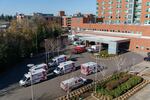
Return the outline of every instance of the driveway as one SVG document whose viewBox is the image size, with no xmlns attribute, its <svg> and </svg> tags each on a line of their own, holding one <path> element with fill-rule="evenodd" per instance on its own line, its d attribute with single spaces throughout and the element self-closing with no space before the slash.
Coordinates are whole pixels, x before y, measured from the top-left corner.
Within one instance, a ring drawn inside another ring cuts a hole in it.
<svg viewBox="0 0 150 100">
<path fill-rule="evenodd" d="M 95 75 L 94 74 L 86 76 L 81 74 L 79 69 L 77 71 L 64 75 L 56 77 L 50 77 L 47 81 L 34 85 L 34 96 L 35 98 L 40 100 L 44 98 L 46 99 L 53 100 L 58 97 L 66 94 L 67 93 L 62 90 L 61 90 L 59 86 L 60 82 L 69 78 L 76 76 L 81 76 L 85 78 L 94 80 L 95 79 Z M 107 76 L 110 75 L 118 70 L 123 70 L 127 68 L 130 68 L 131 66 L 140 62 L 143 60 L 143 56 L 137 54 L 135 53 L 129 52 L 127 53 L 122 55 L 118 58 L 116 57 L 112 59 L 106 60 L 99 60 L 97 61 L 99 64 L 108 68 L 107 70 L 103 71 L 103 73 L 99 72 L 98 75 L 98 79 L 102 79 L 103 76 Z M 2 95 L 0 98 L 0 100 L 30 100 L 31 98 L 31 89 L 30 87 L 24 88 L 20 87 L 17 85 L 15 85 L 19 88 L 14 88 L 12 91 L 11 89 L 4 94 L 6 95 Z M 95 61 L 96 63 L 96 59 L 95 59 L 88 54 L 89 53 L 83 53 L 85 54 L 77 55 L 76 56 L 77 60 L 76 62 L 76 66 L 78 66 L 83 63 L 90 61 Z M 14 69 L 13 73 L 12 71 L 12 77 L 11 75 L 7 76 L 1 76 L 2 80 L 7 83 L 7 80 L 9 83 L 9 80 L 13 80 L 13 78 L 17 77 L 16 79 L 17 79 L 14 83 L 18 82 L 20 78 L 18 78 L 23 76 L 21 75 L 24 74 L 24 70 L 20 75 L 19 69 Z M 10 83 L 8 86 L 8 88 L 10 84 L 11 85 Z M 19 73 L 16 72 L 18 71 Z M 7 75 L 6 73 L 5 75 Z M 25 64 L 26 66 L 26 63 Z"/>
</svg>

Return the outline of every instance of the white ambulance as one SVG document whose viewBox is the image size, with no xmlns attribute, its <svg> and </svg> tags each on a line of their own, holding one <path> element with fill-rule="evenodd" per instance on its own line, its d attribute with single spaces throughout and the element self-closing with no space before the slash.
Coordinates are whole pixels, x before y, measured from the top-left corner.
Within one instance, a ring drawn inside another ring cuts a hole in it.
<svg viewBox="0 0 150 100">
<path fill-rule="evenodd" d="M 19 81 L 20 86 L 26 86 L 31 85 L 31 80 L 32 78 L 32 82 L 33 84 L 46 80 L 47 78 L 47 73 L 45 69 L 40 69 L 36 70 L 30 70 L 26 75 L 25 73 L 23 79 Z M 31 75 L 32 75 L 32 76 L 31 77 Z"/>
<path fill-rule="evenodd" d="M 101 50 L 101 46 L 99 45 L 92 45 L 91 47 L 87 49 L 88 52 L 95 53 L 100 51 Z"/>
<path fill-rule="evenodd" d="M 65 55 L 59 55 L 61 56 L 54 57 L 51 62 L 50 62 L 47 64 L 51 67 L 52 66 L 58 66 L 60 62 L 61 63 L 67 61 L 67 56 Z"/>
<path fill-rule="evenodd" d="M 72 78 L 71 78 L 61 82 L 60 85 L 60 86 L 63 90 L 67 92 L 67 91 L 71 91 L 71 90 L 83 85 L 88 81 L 84 78 L 80 77 L 74 77 Z"/>
<path fill-rule="evenodd" d="M 93 62 L 86 62 L 88 63 L 81 64 L 81 73 L 87 75 L 92 74 L 90 73 L 95 73 L 96 71 L 96 67 L 97 67 L 99 71 L 99 65 L 97 63 Z"/>
<path fill-rule="evenodd" d="M 48 68 L 47 64 L 43 63 L 41 64 L 35 65 L 28 70 L 34 70 L 43 69 L 48 70 Z"/>
<path fill-rule="evenodd" d="M 54 73 L 54 74 L 58 75 L 68 73 L 72 71 L 75 71 L 76 69 L 75 63 L 72 61 L 68 61 L 60 63 L 58 67 L 53 71 Z"/>
</svg>

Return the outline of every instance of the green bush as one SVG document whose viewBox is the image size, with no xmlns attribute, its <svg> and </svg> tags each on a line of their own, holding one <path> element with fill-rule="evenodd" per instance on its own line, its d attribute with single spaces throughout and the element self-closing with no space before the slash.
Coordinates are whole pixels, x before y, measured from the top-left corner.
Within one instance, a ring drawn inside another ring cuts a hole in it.
<svg viewBox="0 0 150 100">
<path fill-rule="evenodd" d="M 111 90 L 115 88 L 119 85 L 127 81 L 130 77 L 130 75 L 123 75 L 125 76 L 120 76 L 120 78 L 116 80 L 113 80 L 109 82 L 106 84 L 106 88 L 107 90 Z"/>
<path fill-rule="evenodd" d="M 99 56 L 100 57 L 104 58 L 111 57 L 115 56 L 115 54 L 108 54 L 108 51 L 106 50 L 102 50 L 104 51 L 100 51 Z"/>
<path fill-rule="evenodd" d="M 115 98 L 125 93 L 132 88 L 141 82 L 142 82 L 143 79 L 142 78 L 138 76 L 132 75 L 125 73 L 118 73 L 120 74 L 116 74 L 112 75 L 112 77 L 104 82 L 103 82 L 97 86 L 97 91 L 102 94 L 105 95 L 109 96 L 113 98 Z M 109 90 L 108 88 L 109 86 Z"/>
</svg>

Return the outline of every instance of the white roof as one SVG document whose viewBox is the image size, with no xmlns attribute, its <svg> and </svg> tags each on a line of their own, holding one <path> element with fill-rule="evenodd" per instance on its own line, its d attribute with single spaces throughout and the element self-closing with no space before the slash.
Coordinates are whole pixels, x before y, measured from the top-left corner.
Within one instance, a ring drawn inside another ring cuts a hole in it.
<svg viewBox="0 0 150 100">
<path fill-rule="evenodd" d="M 35 67 L 40 67 L 47 66 L 47 64 L 43 63 L 41 64 L 35 65 Z"/>
<path fill-rule="evenodd" d="M 88 62 L 81 65 L 85 67 L 91 66 L 94 66 L 98 64 L 94 62 Z"/>
<path fill-rule="evenodd" d="M 53 58 L 56 59 L 66 57 L 66 55 L 61 55 L 59 56 Z"/>
<path fill-rule="evenodd" d="M 47 70 L 43 69 L 39 69 L 37 70 L 30 70 L 32 71 L 32 75 L 44 72 Z M 31 72 L 27 72 L 29 73 L 25 74 L 25 78 L 26 76 L 27 78 L 31 76 Z"/>
<path fill-rule="evenodd" d="M 127 38 L 116 37 L 108 36 L 104 36 L 91 34 L 83 34 L 81 33 L 76 35 L 83 36 L 83 39 L 90 40 L 99 40 L 112 41 L 117 42 L 117 41 L 130 40 Z"/>
<path fill-rule="evenodd" d="M 68 61 L 60 63 L 58 67 L 61 68 L 66 65 L 68 65 L 74 63 L 73 61 Z"/>
<path fill-rule="evenodd" d="M 80 77 L 75 77 L 62 81 L 63 84 L 68 84 L 74 82 L 75 82 L 75 81 L 80 79 Z"/>
</svg>

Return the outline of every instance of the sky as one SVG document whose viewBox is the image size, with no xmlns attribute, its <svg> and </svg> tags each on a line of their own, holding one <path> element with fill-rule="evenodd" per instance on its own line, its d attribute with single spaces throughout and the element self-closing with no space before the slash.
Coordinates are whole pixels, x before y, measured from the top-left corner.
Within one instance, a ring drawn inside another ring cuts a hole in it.
<svg viewBox="0 0 150 100">
<path fill-rule="evenodd" d="M 48 14 L 52 13 L 56 15 L 57 13 L 58 15 L 58 11 L 63 10 L 65 11 L 67 15 L 71 15 L 75 13 L 81 12 L 82 13 L 91 13 L 96 14 L 96 0 L 0 0 L 0 14 L 5 14 L 12 15 L 16 14 L 16 12 L 20 13 L 29 14 L 31 15 L 34 12 L 48 13 Z"/>
</svg>

